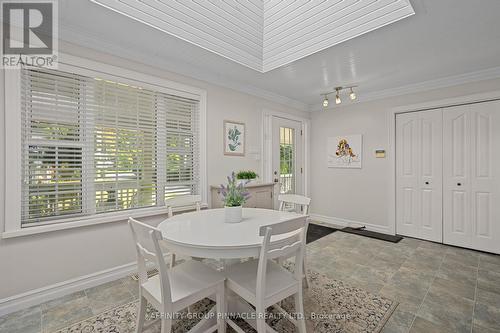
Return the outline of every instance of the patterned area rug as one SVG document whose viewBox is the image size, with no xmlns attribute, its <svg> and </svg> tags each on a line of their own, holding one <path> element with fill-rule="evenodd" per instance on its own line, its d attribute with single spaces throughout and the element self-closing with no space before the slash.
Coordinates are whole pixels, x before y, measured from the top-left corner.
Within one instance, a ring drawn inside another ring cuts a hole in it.
<svg viewBox="0 0 500 333">
<path fill-rule="evenodd" d="M 309 271 L 311 286 L 304 290 L 304 302 L 307 327 L 308 332 L 328 333 L 337 332 L 370 332 L 379 333 L 398 304 L 391 300 L 348 285 L 341 281 L 331 279 L 314 271 Z M 98 315 L 57 331 L 57 333 L 133 333 L 135 328 L 137 300 L 104 312 Z M 175 323 L 172 332 L 179 333 L 187 331 L 196 324 L 201 316 L 209 311 L 213 305 L 212 301 L 205 299 L 191 308 L 192 314 L 183 313 L 179 315 L 181 319 Z M 270 307 L 268 324 L 279 332 L 296 332 L 295 326 L 280 314 Z M 283 308 L 293 313 L 293 299 L 287 299 L 283 304 Z M 242 320 L 236 320 L 246 332 L 256 332 Z M 154 317 L 157 313 L 153 309 L 148 307 L 148 318 Z M 153 327 L 146 332 L 156 333 L 160 332 L 159 325 Z M 234 332 L 230 327 L 227 332 Z"/>
</svg>

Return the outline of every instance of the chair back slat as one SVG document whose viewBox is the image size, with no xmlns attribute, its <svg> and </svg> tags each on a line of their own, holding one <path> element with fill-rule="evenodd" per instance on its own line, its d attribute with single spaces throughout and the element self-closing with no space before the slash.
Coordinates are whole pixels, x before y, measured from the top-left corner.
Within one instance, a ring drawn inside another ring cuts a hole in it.
<svg viewBox="0 0 500 333">
<path fill-rule="evenodd" d="M 303 228 L 306 222 L 306 217 L 298 215 L 296 219 L 285 221 L 270 225 L 261 226 L 259 230 L 259 236 L 265 236 L 268 228 L 271 228 L 271 235 L 274 236 L 282 234 L 288 233 L 299 230 L 299 229 Z"/>
<path fill-rule="evenodd" d="M 293 255 L 299 250 L 302 245 L 302 240 L 299 240 L 295 242 L 294 243 L 285 245 L 281 247 L 270 250 L 268 250 L 267 255 L 268 259 L 271 260 L 277 258 L 284 257 L 288 257 Z"/>
<path fill-rule="evenodd" d="M 302 207 L 302 213 L 303 215 L 307 215 L 308 213 L 311 200 L 310 198 L 301 195 L 295 194 L 281 194 L 278 196 L 278 200 L 280 203 L 279 210 L 284 211 L 285 209 L 286 204 L 292 204 L 295 210 L 298 206 Z"/>
<path fill-rule="evenodd" d="M 165 254 L 162 250 L 159 242 L 163 240 L 162 234 L 160 230 L 156 228 L 129 217 L 128 223 L 131 229 L 133 238 L 135 244 L 137 255 L 139 275 L 139 283 L 142 285 L 147 282 L 149 278 L 147 272 L 149 263 L 151 263 L 158 269 L 159 273 L 162 301 L 168 308 L 172 303 L 170 285 L 167 266 L 164 257 Z"/>
</svg>

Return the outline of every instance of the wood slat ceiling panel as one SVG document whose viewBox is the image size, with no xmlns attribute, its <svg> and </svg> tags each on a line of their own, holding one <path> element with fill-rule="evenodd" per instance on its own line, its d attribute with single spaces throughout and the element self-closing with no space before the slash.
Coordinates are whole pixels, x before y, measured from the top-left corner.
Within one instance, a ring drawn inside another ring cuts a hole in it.
<svg viewBox="0 0 500 333">
<path fill-rule="evenodd" d="M 258 71 L 265 72 L 284 65 L 414 14 L 414 10 L 408 0 L 292 0 L 288 1 L 276 0 L 248 0 L 244 1 L 224 0 L 191 0 L 187 1 L 159 0 L 90 0 L 99 4 L 172 35 Z"/>
</svg>

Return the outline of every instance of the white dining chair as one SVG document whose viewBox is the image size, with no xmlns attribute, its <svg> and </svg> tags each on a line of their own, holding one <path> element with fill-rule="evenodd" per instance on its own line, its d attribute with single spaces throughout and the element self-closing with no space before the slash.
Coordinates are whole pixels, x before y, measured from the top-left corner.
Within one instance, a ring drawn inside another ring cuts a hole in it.
<svg viewBox="0 0 500 333">
<path fill-rule="evenodd" d="M 167 210 L 168 208 L 168 217 L 171 218 L 174 214 L 174 209 L 179 208 L 196 209 L 196 211 L 201 211 L 201 195 L 182 195 L 180 196 L 176 196 L 166 200 Z M 170 265 L 171 267 L 175 266 L 177 258 L 175 253 L 170 253 Z"/>
<path fill-rule="evenodd" d="M 160 245 L 160 241 L 164 241 L 160 230 L 129 217 L 129 223 L 137 253 L 139 277 L 139 294 L 140 302 L 138 307 L 137 324 L 136 332 L 139 333 L 150 327 L 153 323 L 145 325 L 146 306 L 148 302 L 160 312 L 161 328 L 161 333 L 170 333 L 175 313 L 207 297 L 215 295 L 217 314 L 217 324 L 208 331 L 225 332 L 226 323 L 224 317 L 226 307 L 225 302 L 225 276 L 200 262 L 191 260 L 177 265 L 173 268 L 168 269 Z M 148 278 L 147 267 L 152 264 L 158 269 L 159 274 Z"/>
<path fill-rule="evenodd" d="M 180 195 L 182 196 L 177 196 L 170 198 L 166 200 L 166 205 L 168 209 L 168 217 L 172 217 L 175 209 L 178 208 L 185 208 L 190 209 L 188 208 L 196 209 L 196 211 L 201 211 L 201 195 Z"/>
<path fill-rule="evenodd" d="M 300 333 L 306 333 L 303 304 L 302 275 L 303 256 L 305 251 L 305 240 L 306 218 L 301 217 L 294 220 L 287 221 L 272 225 L 260 227 L 259 235 L 264 236 L 259 258 L 233 265 L 228 266 L 225 271 L 226 279 L 226 287 L 238 295 L 256 308 L 257 333 L 274 332 L 267 325 L 265 321 L 265 310 L 272 305 L 281 313 L 286 314 L 285 310 L 277 304 L 289 296 L 294 296 L 297 318 L 287 316 L 297 327 Z M 295 255 L 295 267 L 293 273 L 272 260 L 287 255 Z M 227 318 L 227 323 L 239 333 L 245 333 L 233 320 Z M 290 233 L 286 238 L 282 235 Z"/>
<path fill-rule="evenodd" d="M 294 212 L 300 207 L 302 215 L 307 215 L 308 213 L 311 200 L 310 198 L 301 195 L 295 194 L 281 194 L 278 196 L 279 206 L 279 211 L 287 211 L 287 204 L 291 205 Z"/>
<path fill-rule="evenodd" d="M 293 194 L 281 194 L 278 196 L 279 206 L 279 211 L 287 211 L 287 203 L 292 207 L 292 211 L 296 211 L 300 206 L 301 213 L 306 216 L 308 215 L 311 199 L 307 197 L 301 195 Z M 309 280 L 307 274 L 307 254 L 305 253 L 303 258 L 304 278 L 304 285 L 309 288 Z M 282 263 L 289 258 L 279 258 L 279 262 Z M 307 233 L 307 226 L 306 228 L 306 235 Z"/>
</svg>

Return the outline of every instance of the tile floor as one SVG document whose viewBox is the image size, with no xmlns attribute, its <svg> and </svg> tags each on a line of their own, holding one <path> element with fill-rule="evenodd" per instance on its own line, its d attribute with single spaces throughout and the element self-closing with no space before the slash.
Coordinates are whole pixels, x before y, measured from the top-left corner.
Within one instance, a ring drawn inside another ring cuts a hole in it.
<svg viewBox="0 0 500 333">
<path fill-rule="evenodd" d="M 441 333 L 452 332 L 500 332 L 500 256 L 487 254 L 408 238 L 396 244 L 381 241 L 340 232 L 336 232 L 308 245 L 308 263 L 310 267 L 335 279 L 339 279 L 369 291 L 381 294 L 396 300 L 400 303 L 382 332 L 437 332 Z M 89 317 L 106 309 L 129 302 L 137 296 L 137 287 L 130 278 L 124 278 L 41 304 L 0 318 L 0 333 L 31 333 L 50 332 Z"/>
</svg>

